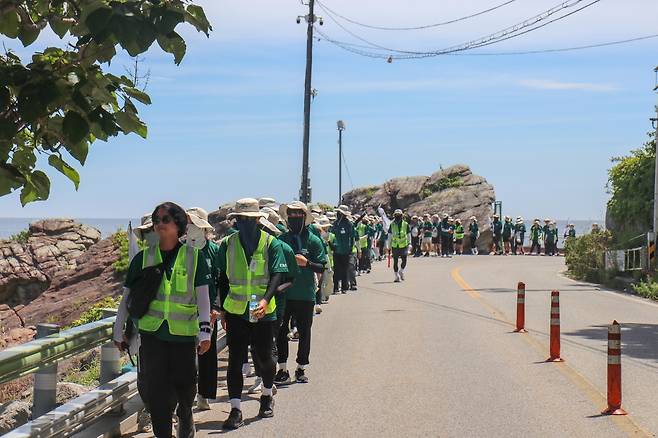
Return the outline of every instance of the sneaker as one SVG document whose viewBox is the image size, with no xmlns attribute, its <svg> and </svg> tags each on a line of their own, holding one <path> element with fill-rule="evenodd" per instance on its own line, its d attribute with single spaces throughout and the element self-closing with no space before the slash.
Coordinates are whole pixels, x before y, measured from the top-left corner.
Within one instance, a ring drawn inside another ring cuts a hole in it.
<svg viewBox="0 0 658 438">
<path fill-rule="evenodd" d="M 405 280 L 404 275 L 404 271 L 402 270 L 399 271 L 400 280 L 404 281 Z"/>
<path fill-rule="evenodd" d="M 305 372 L 302 368 L 297 368 L 295 372 L 295 379 L 297 383 L 308 383 L 308 378 L 309 377 L 305 376 Z"/>
<path fill-rule="evenodd" d="M 341 290 L 341 294 L 345 294 L 348 292 L 345 290 Z"/>
<path fill-rule="evenodd" d="M 256 377 L 256 379 L 253 385 L 248 388 L 248 393 L 250 394 L 254 394 L 260 391 L 261 390 L 262 382 L 262 378 L 260 377 Z"/>
<path fill-rule="evenodd" d="M 370 274 L 371 273 L 371 269 L 369 269 L 365 272 L 368 274 Z"/>
<path fill-rule="evenodd" d="M 355 286 L 351 286 L 349 290 L 352 291 L 357 291 L 357 287 Z"/>
<path fill-rule="evenodd" d="M 272 394 L 275 395 L 277 394 L 278 390 L 275 384 L 273 384 L 272 389 Z"/>
<path fill-rule="evenodd" d="M 244 425 L 243 417 L 241 410 L 236 408 L 232 408 L 228 417 L 223 424 L 223 429 L 230 429 L 234 430 Z"/>
<path fill-rule="evenodd" d="M 280 369 L 277 373 L 274 378 L 274 382 L 280 385 L 282 384 L 286 384 L 291 382 L 289 371 Z"/>
<path fill-rule="evenodd" d="M 137 424 L 137 433 L 143 433 L 149 432 L 152 428 L 151 416 L 149 412 L 144 409 L 138 413 Z"/>
<path fill-rule="evenodd" d="M 322 309 L 320 305 L 316 305 L 315 308 L 315 314 L 321 314 L 323 309 Z"/>
<path fill-rule="evenodd" d="M 273 417 L 274 400 L 272 396 L 261 396 L 260 401 L 259 417 L 264 418 L 269 418 Z"/>
<path fill-rule="evenodd" d="M 294 328 L 292 332 L 292 340 L 299 340 L 299 333 L 297 329 L 298 328 Z"/>
<path fill-rule="evenodd" d="M 197 402 L 196 404 L 198 409 L 202 411 L 209 410 L 211 409 L 210 404 L 209 406 L 208 400 L 199 394 L 197 396 Z"/>
<path fill-rule="evenodd" d="M 395 272 L 395 277 L 394 282 L 396 283 L 400 282 L 400 277 L 399 272 Z"/>
</svg>

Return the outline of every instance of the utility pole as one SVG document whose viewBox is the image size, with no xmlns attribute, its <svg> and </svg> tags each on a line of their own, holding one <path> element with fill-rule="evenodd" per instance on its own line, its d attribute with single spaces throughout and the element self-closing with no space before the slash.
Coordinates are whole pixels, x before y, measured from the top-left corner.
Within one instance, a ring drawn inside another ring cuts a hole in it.
<svg viewBox="0 0 658 438">
<path fill-rule="evenodd" d="M 653 127 L 656 131 L 654 139 L 656 155 L 655 161 L 654 182 L 653 229 L 649 236 L 649 263 L 653 265 L 654 271 L 658 267 L 656 264 L 656 246 L 658 234 L 658 103 L 655 107 L 656 113 L 656 118 L 651 118 L 651 120 Z M 654 91 L 658 91 L 658 65 L 654 70 L 656 77 L 656 81 Z"/>
<path fill-rule="evenodd" d="M 306 61 L 304 107 L 303 151 L 302 174 L 300 193 L 300 201 L 308 204 L 311 200 L 311 194 L 309 174 L 309 151 L 310 129 L 310 110 L 312 94 L 312 85 L 311 87 L 312 71 L 313 41 L 313 26 L 318 19 L 321 26 L 323 23 L 322 18 L 314 15 L 314 0 L 308 0 L 309 13 L 305 16 L 297 16 L 297 24 L 301 23 L 302 18 L 307 21 L 307 38 Z"/>
<path fill-rule="evenodd" d="M 342 201 L 342 133 L 345 129 L 345 123 L 341 120 L 337 121 L 337 126 L 339 134 L 339 138 L 338 142 L 339 146 L 338 163 L 338 172 L 339 176 L 338 183 L 338 190 L 339 194 L 338 199 L 338 204 L 336 205 L 341 205 Z"/>
</svg>

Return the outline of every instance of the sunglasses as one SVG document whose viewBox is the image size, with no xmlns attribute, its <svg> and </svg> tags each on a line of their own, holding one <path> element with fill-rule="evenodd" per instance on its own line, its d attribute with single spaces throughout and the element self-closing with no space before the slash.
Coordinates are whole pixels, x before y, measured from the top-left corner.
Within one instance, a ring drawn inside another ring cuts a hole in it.
<svg viewBox="0 0 658 438">
<path fill-rule="evenodd" d="M 156 225 L 161 224 L 159 223 L 168 224 L 174 221 L 173 220 L 172 217 L 168 215 L 165 215 L 161 217 L 159 216 L 154 216 L 153 219 L 153 223 Z"/>
</svg>

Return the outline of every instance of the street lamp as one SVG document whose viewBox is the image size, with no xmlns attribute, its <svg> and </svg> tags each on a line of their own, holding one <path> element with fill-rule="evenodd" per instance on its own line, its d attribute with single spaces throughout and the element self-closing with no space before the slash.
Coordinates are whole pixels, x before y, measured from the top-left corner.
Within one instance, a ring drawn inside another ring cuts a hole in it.
<svg viewBox="0 0 658 438">
<path fill-rule="evenodd" d="M 339 190 L 338 205 L 342 204 L 342 133 L 346 128 L 344 121 L 338 119 L 337 123 L 337 127 L 339 135 L 339 141 L 338 139 L 339 149 L 338 165 L 339 175 Z"/>
</svg>

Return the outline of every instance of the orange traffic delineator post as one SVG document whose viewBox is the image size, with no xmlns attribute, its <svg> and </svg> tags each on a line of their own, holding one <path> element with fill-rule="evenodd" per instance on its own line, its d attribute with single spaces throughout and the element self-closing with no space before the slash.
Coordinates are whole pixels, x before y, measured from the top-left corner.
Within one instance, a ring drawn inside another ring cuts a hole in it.
<svg viewBox="0 0 658 438">
<path fill-rule="evenodd" d="M 516 328 L 513 332 L 521 333 L 525 333 L 527 332 L 524 326 L 525 324 L 525 285 L 523 282 L 519 282 L 517 286 L 517 307 L 516 324 Z"/>
<path fill-rule="evenodd" d="M 559 295 L 559 291 L 551 291 L 550 332 L 550 356 L 547 360 L 547 362 L 562 362 L 563 360 L 560 355 L 560 316 Z"/>
<path fill-rule="evenodd" d="M 627 413 L 621 406 L 622 402 L 621 347 L 621 329 L 619 324 L 615 319 L 608 329 L 608 357 L 607 380 L 607 396 L 608 408 L 601 413 L 605 415 L 626 415 Z"/>
</svg>

